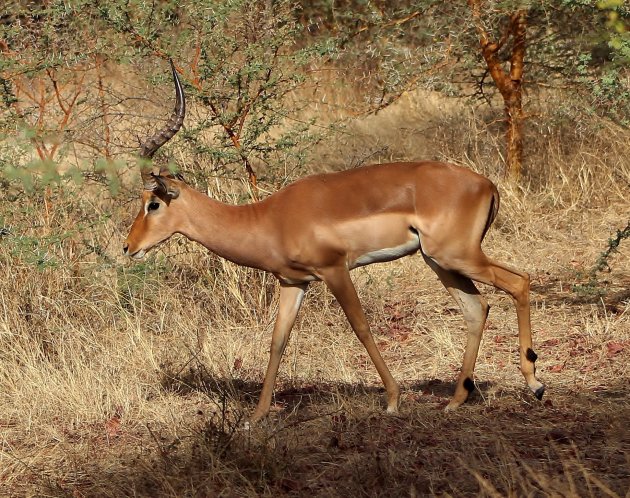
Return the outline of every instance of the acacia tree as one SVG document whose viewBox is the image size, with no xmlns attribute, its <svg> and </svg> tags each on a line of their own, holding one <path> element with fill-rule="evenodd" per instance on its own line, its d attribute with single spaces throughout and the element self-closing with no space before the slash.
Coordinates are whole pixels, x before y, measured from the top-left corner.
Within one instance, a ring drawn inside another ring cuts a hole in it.
<svg viewBox="0 0 630 498">
<path fill-rule="evenodd" d="M 381 97 L 371 100 L 374 104 L 368 111 L 375 112 L 390 104 L 406 91 L 417 86 L 443 91 L 451 95 L 466 94 L 466 83 L 454 84 L 450 82 L 462 80 L 461 75 L 470 78 L 468 87 L 483 87 L 488 72 L 504 101 L 506 130 L 506 175 L 515 182 L 520 178 L 523 159 L 523 96 L 522 92 L 525 58 L 528 10 L 523 8 L 517 8 L 511 12 L 500 9 L 493 3 L 492 8 L 484 8 L 482 0 L 468 0 L 468 8 L 458 4 L 445 5 L 429 0 L 422 2 L 401 2 L 395 7 L 378 4 L 380 8 L 363 11 L 354 1 L 346 0 L 363 14 L 357 24 L 353 15 L 344 16 L 334 13 L 328 21 L 336 24 L 331 31 L 342 32 L 337 26 L 349 19 L 354 22 L 345 26 L 345 34 L 340 36 L 343 45 L 351 45 L 361 37 L 371 48 L 366 56 L 372 60 L 372 72 L 377 74 L 371 79 L 378 87 L 374 92 Z M 486 67 L 479 72 L 478 56 L 481 52 Z M 463 18 L 471 21 L 462 23 Z M 495 41 L 497 30 L 499 35 Z"/>
<path fill-rule="evenodd" d="M 628 126 L 629 94 L 627 68 L 621 69 L 617 62 L 622 60 L 627 42 L 624 19 L 630 12 L 620 1 L 602 2 L 565 1 L 562 6 L 543 0 L 536 2 L 505 2 L 500 10 L 494 3 L 481 0 L 467 0 L 486 67 L 484 73 L 489 73 L 504 102 L 506 134 L 506 176 L 517 183 L 522 177 L 524 150 L 524 125 L 527 115 L 523 108 L 523 85 L 526 80 L 531 87 L 539 86 L 568 88 L 581 99 L 584 111 L 603 115 L 623 126 Z M 608 33 L 604 22 L 599 9 L 609 8 L 608 17 L 614 20 L 613 28 L 616 34 Z"/>
<path fill-rule="evenodd" d="M 290 100 L 291 94 L 305 82 L 302 69 L 320 54 L 317 46 L 298 47 L 296 40 L 302 28 L 296 21 L 290 1 L 262 2 L 251 0 L 234 0 L 226 3 L 218 0 L 187 1 L 172 5 L 166 2 L 154 4 L 150 9 L 143 3 L 115 0 L 100 7 L 100 14 L 108 27 L 122 35 L 127 47 L 133 47 L 136 57 L 174 59 L 187 87 L 187 93 L 193 105 L 184 130 L 176 140 L 189 147 L 194 163 L 210 164 L 212 169 L 226 173 L 244 171 L 248 180 L 252 197 L 258 198 L 258 169 L 276 162 L 293 163 L 292 167 L 299 165 L 305 153 L 317 139 L 309 120 L 303 122 L 295 118 L 300 109 L 300 104 Z"/>
<path fill-rule="evenodd" d="M 468 4 L 471 8 L 473 21 L 479 37 L 481 52 L 491 76 L 504 101 L 506 125 L 506 173 L 509 179 L 515 182 L 519 181 L 522 173 L 523 153 L 523 122 L 524 118 L 522 92 L 526 46 L 527 20 L 528 9 L 518 9 L 510 14 L 502 34 L 499 40 L 495 40 L 485 27 L 482 19 L 481 6 L 482 0 L 468 0 Z M 498 55 L 509 44 L 508 53 L 503 59 Z"/>
<path fill-rule="evenodd" d="M 256 198 L 260 173 L 273 184 L 283 183 L 293 170 L 302 166 L 309 151 L 325 130 L 314 132 L 312 119 L 298 118 L 302 104 L 290 96 L 306 81 L 302 69 L 329 49 L 317 43 L 306 46 L 296 44 L 302 27 L 297 21 L 292 1 L 259 2 L 254 0 L 213 0 L 149 3 L 133 0 L 112 0 L 108 2 L 54 0 L 33 4 L 12 0 L 0 29 L 0 93 L 4 106 L 0 131 L 10 135 L 14 129 L 26 129 L 39 158 L 51 164 L 64 160 L 64 153 L 75 154 L 79 142 L 84 159 L 109 167 L 116 157 L 137 150 L 138 138 L 169 112 L 171 88 L 164 62 L 172 56 L 184 82 L 190 105 L 186 125 L 171 149 L 179 148 L 202 182 L 210 174 L 248 178 L 252 197 Z M 4 162 L 0 152 L 0 173 L 23 174 L 26 161 L 9 157 Z M 108 71 L 125 73 L 127 81 L 116 81 Z M 149 92 L 137 91 L 144 83 L 159 87 Z M 81 39 L 81 50 L 68 40 Z M 155 103 L 154 95 L 163 95 L 163 102 Z"/>
<path fill-rule="evenodd" d="M 464 2 L 437 2 L 433 0 L 401 0 L 397 2 L 362 2 L 354 0 L 336 0 L 333 5 L 327 0 L 304 2 L 303 20 L 312 36 L 334 36 L 343 50 L 337 60 L 345 67 L 352 67 L 358 76 L 360 91 L 366 95 L 362 112 L 376 112 L 390 104 L 409 89 L 422 88 L 488 105 L 485 113 L 488 123 L 500 122 L 504 126 L 505 176 L 515 181 L 522 179 L 528 165 L 527 135 L 536 131 L 535 111 L 525 110 L 531 101 L 523 90 L 528 87 L 532 96 L 541 88 L 549 94 L 563 95 L 573 120 L 594 114 L 604 115 L 627 127 L 630 104 L 626 65 L 610 64 L 610 45 L 620 46 L 618 60 L 630 52 L 621 24 L 630 14 L 630 9 L 619 0 L 567 0 L 560 2 L 551 0 L 521 1 L 468 0 Z M 607 36 L 599 5 L 612 9 L 613 28 L 620 32 L 613 37 Z M 500 100 L 503 116 L 499 119 L 492 115 L 496 100 Z M 547 126 L 544 118 L 539 126 Z M 549 108 L 560 109 L 559 104 Z"/>
</svg>

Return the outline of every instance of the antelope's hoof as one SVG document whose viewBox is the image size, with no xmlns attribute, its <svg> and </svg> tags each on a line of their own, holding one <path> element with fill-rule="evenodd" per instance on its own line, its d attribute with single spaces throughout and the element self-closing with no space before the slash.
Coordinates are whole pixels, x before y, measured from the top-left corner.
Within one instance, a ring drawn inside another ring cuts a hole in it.
<svg viewBox="0 0 630 498">
<path fill-rule="evenodd" d="M 445 412 L 452 412 L 459 408 L 463 403 L 463 401 L 458 401 L 454 399 L 453 398 L 447 405 L 444 409 Z"/>
</svg>

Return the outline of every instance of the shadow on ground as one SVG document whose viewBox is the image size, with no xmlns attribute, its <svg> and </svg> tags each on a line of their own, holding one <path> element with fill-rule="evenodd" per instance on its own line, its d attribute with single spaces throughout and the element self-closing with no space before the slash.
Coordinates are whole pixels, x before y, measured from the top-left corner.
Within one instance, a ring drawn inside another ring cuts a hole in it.
<svg viewBox="0 0 630 498">
<path fill-rule="evenodd" d="M 180 427 L 138 427 L 111 439 L 95 458 L 86 459 L 84 454 L 67 458 L 72 471 L 63 483 L 43 483 L 42 487 L 51 496 L 263 496 L 424 496 L 448 494 L 454 496 L 549 496 L 624 496 L 630 486 L 630 434 L 628 430 L 630 389 L 624 378 L 604 388 L 555 394 L 541 403 L 522 390 L 506 391 L 489 403 L 482 403 L 479 396 L 452 414 L 441 409 L 453 390 L 453 384 L 434 379 L 404 387 L 404 403 L 399 416 L 387 416 L 382 410 L 383 389 L 345 384 L 301 385 L 279 391 L 275 399 L 284 408 L 249 430 L 243 428 L 244 415 L 252 411 L 260 389 L 260 384 L 213 378 L 195 370 L 183 375 L 165 375 L 162 387 L 185 398 L 192 393 L 205 393 L 243 407 L 242 412 L 204 414 Z"/>
<path fill-rule="evenodd" d="M 218 378 L 208 373 L 203 364 L 199 363 L 184 372 L 180 370 L 176 372 L 163 371 L 161 385 L 165 390 L 184 395 L 194 392 L 204 394 L 214 398 L 236 400 L 252 409 L 258 400 L 262 386 L 260 382 L 246 381 L 235 378 Z M 369 396 L 382 398 L 379 404 L 384 410 L 386 408 L 384 387 L 336 382 L 315 383 L 303 384 L 277 389 L 274 394 L 274 401 L 285 412 L 290 412 L 297 416 L 312 405 L 335 404 L 337 400 L 346 400 L 348 404 Z M 424 402 L 435 403 L 444 408 L 455 391 L 455 382 L 436 379 L 424 381 L 411 383 L 403 387 L 406 394 L 417 400 L 423 398 Z M 483 402 L 479 392 L 488 390 L 493 384 L 487 380 L 475 383 L 476 389 L 469 395 L 468 404 L 475 405 Z M 501 395 L 503 391 L 498 390 L 496 394 Z"/>
</svg>

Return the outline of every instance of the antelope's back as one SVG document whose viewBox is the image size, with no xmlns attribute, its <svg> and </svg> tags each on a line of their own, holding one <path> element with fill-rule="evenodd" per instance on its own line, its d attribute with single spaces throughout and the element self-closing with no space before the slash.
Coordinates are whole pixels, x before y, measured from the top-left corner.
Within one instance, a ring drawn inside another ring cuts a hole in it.
<svg viewBox="0 0 630 498">
<path fill-rule="evenodd" d="M 457 198 L 478 195 L 480 190 L 492 190 L 493 186 L 490 180 L 468 169 L 448 163 L 426 161 L 413 163 L 407 162 L 374 165 L 338 172 L 313 175 L 300 179 L 269 197 L 264 202 L 277 205 L 280 209 L 291 211 L 285 214 L 294 222 L 303 216 L 316 216 L 324 219 L 328 216 L 333 216 L 337 219 L 353 218 L 376 213 L 401 212 L 415 212 L 419 209 L 440 209 Z"/>
</svg>

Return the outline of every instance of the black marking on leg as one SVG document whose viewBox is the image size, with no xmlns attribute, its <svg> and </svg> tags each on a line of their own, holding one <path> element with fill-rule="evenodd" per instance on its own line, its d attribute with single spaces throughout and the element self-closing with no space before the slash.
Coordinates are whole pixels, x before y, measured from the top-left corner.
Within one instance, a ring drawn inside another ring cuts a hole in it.
<svg viewBox="0 0 630 498">
<path fill-rule="evenodd" d="M 536 390 L 534 394 L 538 400 L 542 400 L 545 391 L 545 387 L 543 386 L 542 386 Z"/>
<path fill-rule="evenodd" d="M 526 356 L 527 360 L 533 363 L 536 362 L 536 361 L 538 357 L 536 353 L 530 348 L 528 348 L 526 352 Z"/>
<path fill-rule="evenodd" d="M 464 381 L 463 384 L 464 388 L 470 393 L 470 392 L 474 391 L 475 388 L 474 383 L 468 376 Z"/>
</svg>

